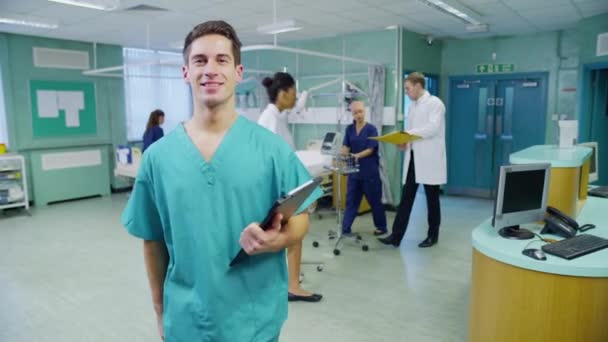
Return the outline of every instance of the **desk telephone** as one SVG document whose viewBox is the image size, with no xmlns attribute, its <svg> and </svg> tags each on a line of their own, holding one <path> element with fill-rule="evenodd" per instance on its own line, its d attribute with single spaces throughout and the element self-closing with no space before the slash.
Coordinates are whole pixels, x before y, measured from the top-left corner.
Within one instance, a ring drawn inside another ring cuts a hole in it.
<svg viewBox="0 0 608 342">
<path fill-rule="evenodd" d="M 596 227 L 592 224 L 588 224 L 581 226 L 573 219 L 555 208 L 548 206 L 547 209 L 547 213 L 544 220 L 545 224 L 544 228 L 541 230 L 541 234 L 555 234 L 566 238 L 575 237 L 578 231 L 583 232 Z"/>
</svg>

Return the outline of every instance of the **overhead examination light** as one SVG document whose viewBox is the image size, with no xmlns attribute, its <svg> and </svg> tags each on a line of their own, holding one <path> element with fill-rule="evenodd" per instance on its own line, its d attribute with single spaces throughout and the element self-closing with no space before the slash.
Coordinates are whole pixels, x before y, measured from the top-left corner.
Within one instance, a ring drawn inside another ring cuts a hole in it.
<svg viewBox="0 0 608 342">
<path fill-rule="evenodd" d="M 449 0 L 418 0 L 419 2 L 439 11 L 452 16 L 468 24 L 473 25 L 482 25 L 483 23 L 475 17 L 480 17 L 469 9 L 468 9 L 463 6 L 457 6 L 462 8 L 457 8 L 449 3 Z"/>
<path fill-rule="evenodd" d="M 36 28 L 49 29 L 55 29 L 59 27 L 58 21 L 53 21 L 44 19 L 18 15 L 12 15 L 10 16 L 0 16 L 0 24 L 5 24 L 27 26 Z"/>
<path fill-rule="evenodd" d="M 109 11 L 114 10 L 118 8 L 120 4 L 120 0 L 49 0 L 47 1 L 59 3 L 67 5 L 77 6 L 86 8 L 98 10 Z"/>
<path fill-rule="evenodd" d="M 265 34 L 276 34 L 295 31 L 303 29 L 299 26 L 298 26 L 295 20 L 287 20 L 257 27 L 257 32 Z"/>
<path fill-rule="evenodd" d="M 488 32 L 489 30 L 489 26 L 486 24 L 480 24 L 476 25 L 472 24 L 469 24 L 465 26 L 465 28 L 467 32 L 478 33 Z"/>
</svg>

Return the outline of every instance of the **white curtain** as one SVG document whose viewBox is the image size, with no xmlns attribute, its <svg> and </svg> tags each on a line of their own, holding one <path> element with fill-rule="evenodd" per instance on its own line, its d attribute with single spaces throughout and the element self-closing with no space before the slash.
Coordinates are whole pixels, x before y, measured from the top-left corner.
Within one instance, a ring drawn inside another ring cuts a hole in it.
<svg viewBox="0 0 608 342">
<path fill-rule="evenodd" d="M 6 120 L 6 109 L 4 97 L 4 93 L 3 86 L 1 70 L 0 71 L 0 143 L 5 143 L 8 147 L 8 136 Z"/>
<path fill-rule="evenodd" d="M 128 48 L 123 48 L 123 55 L 125 66 L 125 94 L 128 141 L 138 141 L 142 139 L 150 112 L 158 108 L 165 112 L 165 122 L 163 128 L 166 134 L 172 130 L 180 123 L 188 119 L 192 112 L 191 94 L 188 86 L 182 78 L 181 66 L 175 65 L 160 65 L 154 62 L 170 60 L 180 64 L 182 58 L 181 54 L 167 52 Z"/>
<path fill-rule="evenodd" d="M 384 66 L 368 66 L 368 72 L 369 86 L 368 95 L 370 110 L 370 115 L 372 124 L 375 125 L 380 136 L 382 133 L 385 87 L 386 70 Z M 392 203 L 392 195 L 389 178 L 388 177 L 386 163 L 383 150 L 383 145 L 379 144 L 380 177 L 382 182 L 382 203 Z"/>
</svg>

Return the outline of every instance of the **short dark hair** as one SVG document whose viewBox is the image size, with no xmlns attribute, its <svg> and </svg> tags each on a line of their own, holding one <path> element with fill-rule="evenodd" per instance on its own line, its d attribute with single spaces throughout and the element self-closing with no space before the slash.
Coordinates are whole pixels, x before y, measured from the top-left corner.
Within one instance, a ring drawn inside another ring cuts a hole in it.
<svg viewBox="0 0 608 342">
<path fill-rule="evenodd" d="M 240 50 L 242 45 L 233 27 L 223 20 L 218 20 L 214 21 L 207 21 L 197 25 L 186 36 L 183 49 L 183 55 L 185 63 L 187 66 L 190 52 L 190 48 L 193 41 L 203 36 L 215 34 L 223 36 L 230 40 L 232 44 L 232 52 L 234 56 L 235 65 L 240 65 L 241 61 L 241 54 Z"/>
<path fill-rule="evenodd" d="M 287 91 L 291 88 L 295 86 L 295 82 L 293 78 L 289 73 L 281 72 L 276 72 L 272 78 L 266 77 L 261 83 L 266 87 L 270 102 L 275 104 L 280 90 Z"/>
<path fill-rule="evenodd" d="M 412 85 L 419 84 L 420 84 L 422 88 L 425 88 L 425 77 L 422 73 L 418 72 L 414 72 L 410 74 L 409 74 L 406 80 L 407 81 L 409 81 Z"/>
</svg>

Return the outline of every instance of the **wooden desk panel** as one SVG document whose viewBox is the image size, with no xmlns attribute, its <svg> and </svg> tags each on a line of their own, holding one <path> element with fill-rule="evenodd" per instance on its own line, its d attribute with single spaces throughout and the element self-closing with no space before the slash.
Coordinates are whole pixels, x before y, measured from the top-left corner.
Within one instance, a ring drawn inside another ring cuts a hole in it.
<svg viewBox="0 0 608 342">
<path fill-rule="evenodd" d="M 608 278 L 566 276 L 529 270 L 502 263 L 488 257 L 474 249 L 473 254 L 471 301 L 469 320 L 469 342 L 513 342 L 517 341 L 560 342 L 608 342 Z"/>
</svg>

